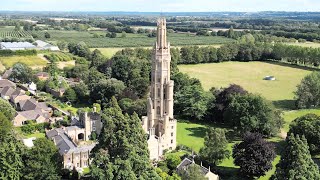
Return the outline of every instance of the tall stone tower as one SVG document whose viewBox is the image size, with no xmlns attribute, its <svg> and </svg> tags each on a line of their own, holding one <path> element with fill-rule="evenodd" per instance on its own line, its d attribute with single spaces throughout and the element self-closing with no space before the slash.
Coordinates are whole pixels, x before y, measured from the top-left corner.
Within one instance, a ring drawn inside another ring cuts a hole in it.
<svg viewBox="0 0 320 180">
<path fill-rule="evenodd" d="M 157 27 L 157 41 L 154 46 L 153 53 L 152 61 L 151 84 L 151 90 L 147 108 L 148 110 L 147 117 L 143 117 L 143 129 L 149 134 L 149 138 L 148 143 L 150 154 L 150 158 L 158 160 L 162 155 L 164 150 L 174 150 L 176 147 L 176 125 L 177 123 L 173 116 L 173 92 L 174 82 L 170 78 L 170 64 L 171 60 L 170 49 L 170 43 L 167 42 L 166 20 L 163 18 L 158 20 Z"/>
</svg>

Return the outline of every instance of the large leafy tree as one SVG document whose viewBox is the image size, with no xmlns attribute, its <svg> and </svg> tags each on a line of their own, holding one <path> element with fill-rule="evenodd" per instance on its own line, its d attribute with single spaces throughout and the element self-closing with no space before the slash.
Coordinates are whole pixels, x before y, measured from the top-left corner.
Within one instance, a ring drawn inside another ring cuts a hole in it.
<svg viewBox="0 0 320 180">
<path fill-rule="evenodd" d="M 0 179 L 20 179 L 22 176 L 23 165 L 22 156 L 24 149 L 24 147 L 21 142 L 17 140 L 14 133 L 12 124 L 8 118 L 1 112 L 0 113 L 0 135 L 1 133 L 0 140 Z"/>
<path fill-rule="evenodd" d="M 204 147 L 200 149 L 200 154 L 201 158 L 212 164 L 216 165 L 222 162 L 223 159 L 228 158 L 229 158 L 230 154 L 230 150 L 227 150 L 227 146 L 228 142 L 225 135 L 225 131 L 223 129 L 215 128 L 209 128 L 209 129 L 205 137 L 205 143 Z"/>
<path fill-rule="evenodd" d="M 167 166 L 170 170 L 174 171 L 179 164 L 181 163 L 181 159 L 178 155 L 172 154 L 167 156 L 165 161 L 166 161 Z"/>
<path fill-rule="evenodd" d="M 320 132 L 319 134 L 320 128 L 320 117 L 314 114 L 307 114 L 307 115 L 300 117 L 294 120 L 290 125 L 290 129 L 288 134 L 290 134 L 292 133 L 296 135 L 305 136 L 305 138 L 306 138 L 311 152 L 314 153 L 318 153 L 320 150 Z"/>
<path fill-rule="evenodd" d="M 24 172 L 24 179 L 40 179 L 53 180 L 60 179 L 60 178 L 59 174 L 62 167 L 62 160 L 57 148 L 52 141 L 45 138 L 39 138 L 34 141 L 34 147 L 28 150 L 24 158 L 25 163 Z"/>
<path fill-rule="evenodd" d="M 64 96 L 65 100 L 70 102 L 73 103 L 77 101 L 78 99 L 77 95 L 73 88 L 68 88 L 65 92 L 63 96 Z"/>
<path fill-rule="evenodd" d="M 272 168 L 272 162 L 276 156 L 274 146 L 270 143 L 263 139 L 261 134 L 255 133 L 245 133 L 244 137 L 242 142 L 234 145 L 233 149 L 233 153 L 232 155 L 234 159 L 234 164 L 240 167 L 240 172 L 243 176 L 251 178 L 263 176 L 268 171 Z"/>
<path fill-rule="evenodd" d="M 25 64 L 23 63 L 15 63 L 12 68 L 12 72 L 9 78 L 16 82 L 25 83 L 29 83 L 36 80 L 36 79 L 32 71 L 32 69 Z"/>
<path fill-rule="evenodd" d="M 94 179 L 160 179 L 155 170 L 149 161 L 149 155 L 146 141 L 146 137 L 141 127 L 140 120 L 136 114 L 131 116 L 123 114 L 115 98 L 111 98 L 110 107 L 103 111 L 102 118 L 104 126 L 98 140 L 99 140 L 99 144 L 94 148 L 92 156 L 93 160 L 91 166 L 91 174 Z"/>
<path fill-rule="evenodd" d="M 89 59 L 91 62 L 91 63 L 90 67 L 94 67 L 97 68 L 103 64 L 106 60 L 106 59 L 102 53 L 97 49 L 95 49 L 91 54 L 89 58 Z"/>
<path fill-rule="evenodd" d="M 70 53 L 72 53 L 81 57 L 89 57 L 90 55 L 90 50 L 87 45 L 83 42 L 79 42 L 78 44 L 71 43 L 68 45 L 68 49 Z"/>
<path fill-rule="evenodd" d="M 110 100 L 112 96 L 117 96 L 122 93 L 122 92 L 125 88 L 125 86 L 123 82 L 113 78 L 109 79 L 103 79 L 99 82 L 95 84 L 95 85 L 90 93 L 91 99 L 96 100 L 101 100 L 105 102 L 109 101 L 109 98 Z"/>
<path fill-rule="evenodd" d="M 16 113 L 16 112 L 9 102 L 1 98 L 0 99 L 0 112 L 4 114 L 3 115 L 9 120 L 12 120 L 14 116 Z"/>
<path fill-rule="evenodd" d="M 201 86 L 202 85 L 192 85 L 190 86 L 186 86 L 184 87 L 179 91 L 175 94 L 175 111 L 180 115 L 190 118 L 194 118 L 198 120 L 201 120 L 204 116 L 207 110 L 208 103 L 209 103 L 211 98 L 213 98 L 209 93 L 205 92 Z"/>
<path fill-rule="evenodd" d="M 320 179 L 319 168 L 314 162 L 311 157 L 308 147 L 307 141 L 304 136 L 295 135 L 291 134 L 286 138 L 286 144 L 279 163 L 277 166 L 276 172 L 271 179 L 276 180 L 285 180 L 306 179 L 318 180 Z"/>
<path fill-rule="evenodd" d="M 213 93 L 217 93 L 216 96 L 215 100 L 209 108 L 208 110 L 208 114 L 216 121 L 221 122 L 223 122 L 223 115 L 225 111 L 232 99 L 231 98 L 232 96 L 237 95 L 247 95 L 245 94 L 249 93 L 240 86 L 235 84 L 231 84 L 229 87 L 223 89 L 218 92 L 213 91 Z"/>
<path fill-rule="evenodd" d="M 307 108 L 318 107 L 320 104 L 320 90 L 319 92 L 320 86 L 320 72 L 316 72 L 316 71 L 306 76 L 297 87 L 297 91 L 295 92 L 296 98 L 296 106 L 299 108 Z"/>
<path fill-rule="evenodd" d="M 281 115 L 279 111 L 275 109 L 274 105 L 270 102 L 258 95 L 250 94 L 245 95 L 238 95 L 232 96 L 231 102 L 226 109 L 224 113 L 224 120 L 229 126 L 233 127 L 239 131 L 243 133 L 248 131 L 253 132 L 258 132 L 266 136 L 270 136 L 274 135 L 278 133 L 283 124 L 283 120 L 280 115 Z"/>
</svg>

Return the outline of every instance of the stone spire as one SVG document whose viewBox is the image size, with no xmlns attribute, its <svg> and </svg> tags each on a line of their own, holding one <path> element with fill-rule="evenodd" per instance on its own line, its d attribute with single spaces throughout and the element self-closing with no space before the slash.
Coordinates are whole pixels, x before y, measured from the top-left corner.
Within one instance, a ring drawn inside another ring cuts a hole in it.
<svg viewBox="0 0 320 180">
<path fill-rule="evenodd" d="M 174 103 L 173 95 L 174 83 L 171 79 L 170 74 L 170 65 L 171 59 L 170 48 L 170 44 L 167 40 L 166 20 L 162 18 L 158 20 L 157 27 L 157 41 L 154 46 L 152 60 L 151 78 L 150 95 L 147 107 L 148 108 L 147 117 L 142 117 L 143 121 L 142 125 L 144 130 L 149 133 L 148 145 L 151 159 L 159 159 L 162 155 L 164 150 L 174 150 L 176 147 L 176 125 L 177 123 L 173 115 L 173 101 Z"/>
<path fill-rule="evenodd" d="M 157 46 L 156 44 L 157 49 L 168 49 L 167 39 L 166 24 L 166 19 L 164 18 L 160 18 L 157 23 Z"/>
</svg>

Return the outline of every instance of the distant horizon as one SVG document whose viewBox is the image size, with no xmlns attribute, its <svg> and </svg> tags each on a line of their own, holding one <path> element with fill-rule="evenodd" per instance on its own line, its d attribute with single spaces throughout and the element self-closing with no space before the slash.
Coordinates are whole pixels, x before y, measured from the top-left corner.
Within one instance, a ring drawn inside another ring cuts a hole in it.
<svg viewBox="0 0 320 180">
<path fill-rule="evenodd" d="M 99 11 L 81 10 L 69 10 L 71 11 L 64 10 L 58 11 L 60 10 L 55 11 L 51 10 L 0 10 L 0 12 L 88 12 L 107 13 L 117 12 L 132 13 L 252 13 L 271 12 L 285 12 L 292 13 L 296 12 L 301 13 L 310 13 L 319 12 L 320 14 L 320 10 L 318 11 L 294 11 L 276 10 L 272 10 L 254 11 L 123 11 L 119 10 L 105 11 Z"/>
<path fill-rule="evenodd" d="M 158 1 L 150 0 L 119 0 L 115 1 L 107 0 L 67 0 L 69 1 L 61 0 L 3 0 L 1 3 L 0 11 L 19 11 L 52 12 L 50 11 L 57 12 L 171 12 L 238 12 L 256 12 L 273 11 L 304 12 L 320 12 L 320 0 L 240 0 L 226 0 L 222 1 L 214 0 L 156 0 Z"/>
</svg>

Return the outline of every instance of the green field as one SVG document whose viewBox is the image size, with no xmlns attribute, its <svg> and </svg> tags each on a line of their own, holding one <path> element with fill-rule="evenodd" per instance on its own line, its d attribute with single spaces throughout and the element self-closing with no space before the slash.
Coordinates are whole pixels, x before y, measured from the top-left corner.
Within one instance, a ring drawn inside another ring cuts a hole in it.
<svg viewBox="0 0 320 180">
<path fill-rule="evenodd" d="M 90 48 L 91 52 L 92 51 L 96 49 L 100 50 L 102 54 L 108 58 L 110 58 L 114 55 L 117 54 L 115 53 L 121 50 L 126 48 L 114 48 L 110 47 L 112 48 Z M 220 48 L 222 44 L 213 44 L 209 45 L 199 45 L 200 47 L 207 46 L 213 47 L 216 48 Z M 172 46 L 172 48 L 179 48 L 184 47 L 186 46 Z M 151 49 L 153 47 L 151 46 L 147 47 L 142 47 L 145 48 Z M 128 48 L 137 48 L 135 47 L 125 47 Z"/>
<path fill-rule="evenodd" d="M 13 56 L 9 57 L 0 57 L 0 62 L 7 68 L 12 67 L 15 63 L 20 62 L 24 63 L 33 68 L 41 68 L 47 65 L 47 61 L 44 60 L 37 56 Z"/>
<path fill-rule="evenodd" d="M 188 74 L 192 77 L 200 79 L 205 90 L 209 90 L 212 87 L 220 88 L 229 86 L 231 84 L 237 84 L 242 86 L 242 87 L 250 92 L 260 94 L 269 100 L 273 101 L 278 107 L 287 108 L 292 108 L 294 96 L 294 92 L 303 77 L 312 72 L 311 70 L 306 70 L 302 68 L 293 68 L 288 65 L 264 62 L 224 62 L 226 63 L 208 64 L 186 65 L 180 65 L 179 67 L 180 71 Z M 275 81 L 265 81 L 263 78 L 270 75 L 274 76 L 278 79 Z"/>
<path fill-rule="evenodd" d="M 284 44 L 298 46 L 304 47 L 319 48 L 320 48 L 320 43 L 308 42 L 304 42 L 306 43 L 286 43 Z"/>
<path fill-rule="evenodd" d="M 251 93 L 259 93 L 267 99 L 273 101 L 277 108 L 283 108 L 284 111 L 282 115 L 285 121 L 285 125 L 282 131 L 284 133 L 288 132 L 290 123 L 296 118 L 309 113 L 314 113 L 320 115 L 320 109 L 304 110 L 291 110 L 294 106 L 294 93 L 293 93 L 303 77 L 312 72 L 313 71 L 309 69 L 268 62 L 225 62 L 227 63 L 188 65 L 179 65 L 180 71 L 188 74 L 192 77 L 200 79 L 205 89 L 208 90 L 212 87 L 226 87 L 230 84 L 238 84 L 242 86 Z M 178 134 L 177 139 L 178 144 L 182 144 L 192 148 L 196 151 L 200 150 L 204 143 L 204 138 L 206 130 L 209 126 L 216 126 L 198 123 L 194 123 L 186 121 L 179 121 L 177 131 Z M 217 167 L 225 172 L 226 179 L 234 179 L 238 168 L 233 163 L 233 159 L 231 158 L 225 160 Z M 275 171 L 275 165 L 280 161 L 280 157 L 279 153 L 273 163 L 274 167 L 264 177 L 258 178 L 261 180 L 268 180 Z M 277 81 L 266 81 L 262 79 L 268 75 L 272 75 L 276 77 Z M 283 140 L 277 136 L 268 140 L 278 144 Z M 227 149 L 231 150 L 235 142 L 231 139 Z"/>
<path fill-rule="evenodd" d="M 109 38 L 105 37 L 106 33 L 105 31 L 65 31 L 61 30 L 35 31 L 14 31 L 12 27 L 7 27 L 5 28 L 0 28 L 0 38 L 31 38 L 33 33 L 39 37 L 35 39 L 39 39 L 55 43 L 59 41 L 72 42 L 76 43 L 80 42 L 84 42 L 91 48 L 119 47 L 149 47 L 153 46 L 154 42 L 156 41 L 156 37 L 150 38 L 145 34 L 131 34 L 127 33 L 125 38 L 121 38 L 121 33 L 117 34 L 117 38 Z M 215 36 L 199 36 L 173 33 L 168 34 L 168 39 L 171 43 L 172 46 L 198 45 L 224 44 L 225 43 L 232 42 L 235 40 L 227 38 Z M 51 38 L 47 39 L 44 36 L 45 32 L 48 32 L 51 36 Z M 100 35 L 101 36 L 95 39 L 94 34 Z"/>
<path fill-rule="evenodd" d="M 181 144 L 190 147 L 197 152 L 199 152 L 200 148 L 203 147 L 204 143 L 204 139 L 206 132 L 207 128 L 214 125 L 210 125 L 194 123 L 187 121 L 180 120 L 179 122 L 178 120 L 177 131 L 177 135 L 178 133 L 177 140 L 178 144 Z M 224 174 L 225 176 L 236 178 L 236 176 L 235 175 L 239 167 L 235 166 L 233 163 L 233 158 L 231 157 L 226 159 L 217 167 L 220 169 L 227 169 L 228 174 Z M 277 156 L 273 163 L 273 169 L 269 171 L 266 175 L 266 176 L 260 178 L 260 180 L 268 180 L 275 171 L 275 167 L 277 163 L 278 163 L 280 159 L 280 158 L 279 154 Z M 232 153 L 232 148 L 234 144 L 238 142 L 239 141 L 233 141 L 228 144 L 228 148 Z M 282 140 L 279 138 L 274 138 L 269 140 L 273 141 L 277 142 Z M 179 156 L 183 155 L 183 153 L 178 153 Z"/>
</svg>

